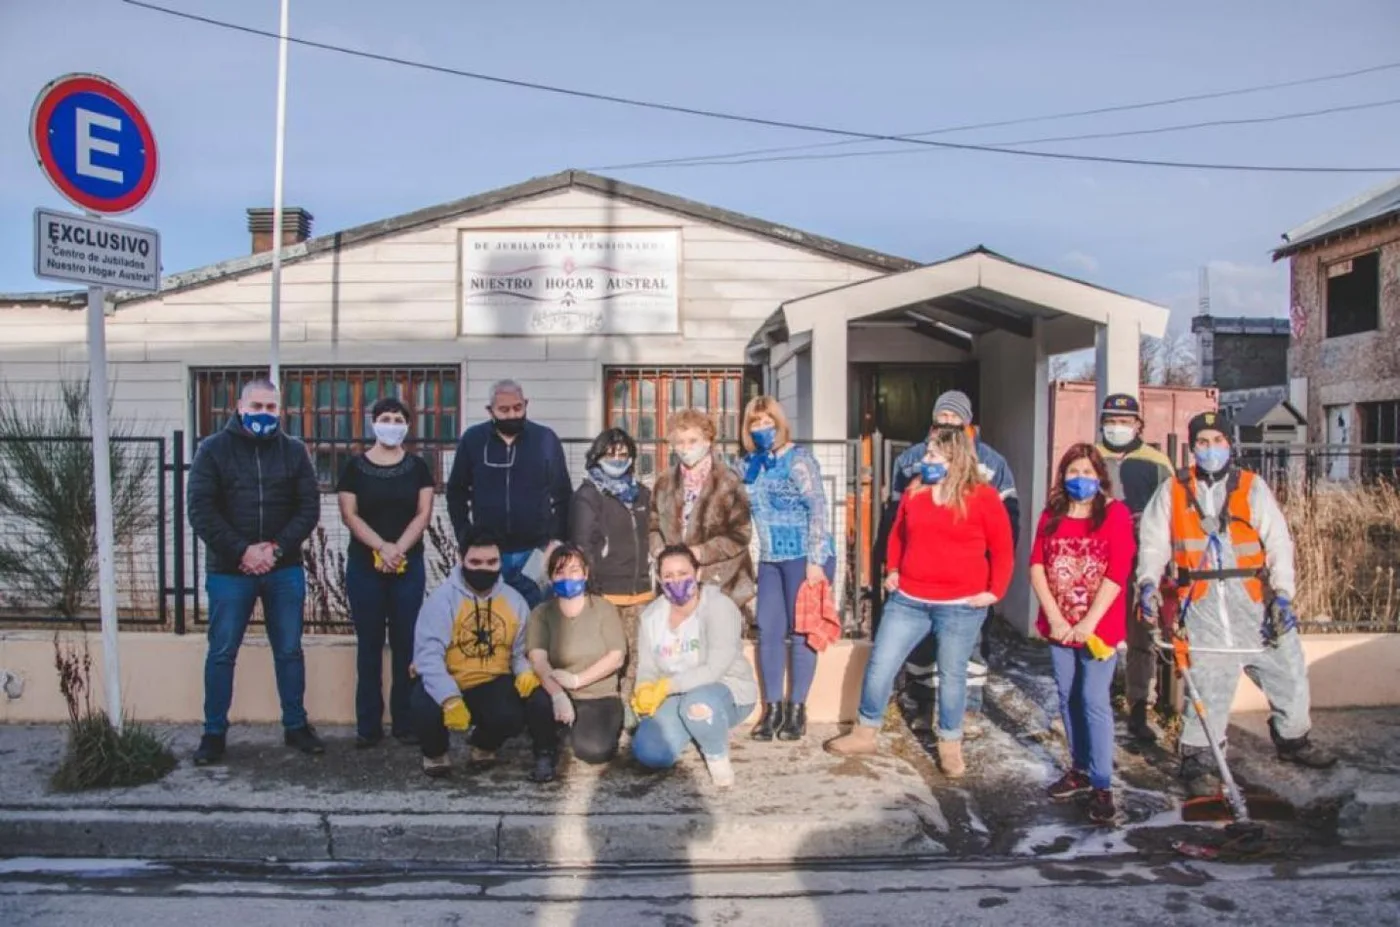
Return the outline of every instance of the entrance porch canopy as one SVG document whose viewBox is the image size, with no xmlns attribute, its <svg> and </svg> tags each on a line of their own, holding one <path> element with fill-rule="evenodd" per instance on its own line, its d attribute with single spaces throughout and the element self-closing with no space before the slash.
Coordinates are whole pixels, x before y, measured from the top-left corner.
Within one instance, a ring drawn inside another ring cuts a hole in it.
<svg viewBox="0 0 1400 927">
<path fill-rule="evenodd" d="M 791 391 L 807 436 L 816 440 L 849 439 L 850 363 L 978 361 L 978 422 L 983 437 L 1005 456 L 1015 476 L 1021 503 L 1022 537 L 1027 537 L 1045 501 L 1050 467 L 1049 356 L 1095 347 L 1098 402 L 1111 393 L 1139 394 L 1139 337 L 1163 337 L 1170 310 L 1149 302 L 1017 262 L 981 247 L 946 260 L 853 283 L 784 302 L 755 338 L 749 356 L 765 356 L 779 394 Z M 1029 616 L 1029 594 L 1020 569 L 1007 606 Z M 798 360 L 796 377 L 784 377 L 777 368 Z M 908 329 L 908 336 L 865 330 Z M 1077 439 L 1091 441 L 1097 436 L 1088 432 Z M 796 390 L 781 388 L 788 382 L 800 384 Z"/>
</svg>

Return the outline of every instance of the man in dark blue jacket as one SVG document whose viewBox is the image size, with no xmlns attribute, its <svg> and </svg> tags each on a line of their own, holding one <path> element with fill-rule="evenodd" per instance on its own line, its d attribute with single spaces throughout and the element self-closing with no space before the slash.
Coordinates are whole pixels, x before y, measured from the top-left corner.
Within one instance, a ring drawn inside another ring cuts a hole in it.
<svg viewBox="0 0 1400 927">
<path fill-rule="evenodd" d="M 500 541 L 503 578 L 524 595 L 531 608 L 543 600 L 543 592 L 536 581 L 522 572 L 536 550 L 546 553 L 567 537 L 567 516 L 573 489 L 562 445 L 554 430 L 526 419 L 528 402 L 519 383 L 503 379 L 491 387 L 487 409 L 491 420 L 469 427 L 461 437 L 447 484 L 447 501 L 454 532 L 459 539 L 473 526 L 487 527 Z"/>
<path fill-rule="evenodd" d="M 305 670 L 301 644 L 306 583 L 301 548 L 320 520 L 320 496 L 315 472 L 305 445 L 280 431 L 280 398 L 277 388 L 268 380 L 255 380 L 242 389 L 237 412 L 224 430 L 201 441 L 190 468 L 187 499 L 190 524 L 206 548 L 206 587 L 209 604 L 209 644 L 205 668 L 205 731 L 193 760 L 198 766 L 220 761 L 224 754 L 236 659 L 256 602 L 260 601 L 272 651 L 286 744 L 308 754 L 324 753 L 324 746 L 309 723 L 304 706 Z"/>
</svg>

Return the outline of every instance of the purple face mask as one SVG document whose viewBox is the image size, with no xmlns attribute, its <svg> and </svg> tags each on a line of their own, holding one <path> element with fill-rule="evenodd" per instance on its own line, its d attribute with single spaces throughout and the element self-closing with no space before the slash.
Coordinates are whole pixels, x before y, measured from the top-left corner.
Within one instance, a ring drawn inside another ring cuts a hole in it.
<svg viewBox="0 0 1400 927">
<path fill-rule="evenodd" d="M 697 584 L 695 577 L 689 577 L 683 580 L 663 582 L 662 589 L 667 598 L 675 605 L 683 605 L 691 599 L 695 592 Z"/>
</svg>

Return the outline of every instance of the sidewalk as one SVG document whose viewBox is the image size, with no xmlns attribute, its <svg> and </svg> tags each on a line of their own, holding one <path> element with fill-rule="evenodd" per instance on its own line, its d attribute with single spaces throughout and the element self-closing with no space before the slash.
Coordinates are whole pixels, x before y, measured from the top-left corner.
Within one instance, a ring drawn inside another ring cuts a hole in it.
<svg viewBox="0 0 1400 927">
<path fill-rule="evenodd" d="M 464 769 L 465 751 L 456 747 L 454 777 L 430 781 L 419 769 L 419 750 L 389 742 L 374 750 L 354 750 L 352 730 L 324 728 L 329 750 L 320 758 L 305 757 L 282 746 L 280 728 L 237 728 L 231 732 L 227 765 L 196 769 L 187 760 L 197 741 L 197 729 L 157 729 L 169 738 L 182 763 L 165 781 L 143 787 L 73 795 L 49 793 L 46 779 L 59 762 L 66 736 L 59 727 L 0 726 L 0 846 L 5 854 L 211 859 L 380 860 L 547 864 L 786 861 L 799 858 L 916 857 L 944 854 L 946 822 L 928 783 L 914 764 L 894 756 L 842 762 L 819 749 L 835 728 L 814 730 L 804 744 L 756 744 L 739 737 L 732 753 L 739 783 L 726 793 L 713 788 L 700 760 L 694 754 L 669 774 L 651 774 L 623 758 L 602 771 L 569 761 L 557 782 L 540 787 L 526 780 L 527 749 L 521 739 L 507 745 L 496 768 L 475 772 Z"/>
</svg>

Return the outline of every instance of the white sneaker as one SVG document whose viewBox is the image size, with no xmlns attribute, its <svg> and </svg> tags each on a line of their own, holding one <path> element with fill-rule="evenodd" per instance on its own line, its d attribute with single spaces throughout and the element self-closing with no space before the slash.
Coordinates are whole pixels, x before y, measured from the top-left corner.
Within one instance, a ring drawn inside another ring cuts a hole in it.
<svg viewBox="0 0 1400 927">
<path fill-rule="evenodd" d="M 727 789 L 733 786 L 735 782 L 735 774 L 729 756 L 725 755 L 714 757 L 705 757 L 705 761 L 713 783 L 717 788 Z"/>
</svg>

